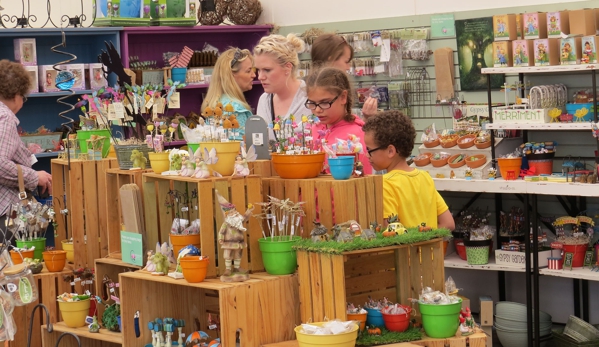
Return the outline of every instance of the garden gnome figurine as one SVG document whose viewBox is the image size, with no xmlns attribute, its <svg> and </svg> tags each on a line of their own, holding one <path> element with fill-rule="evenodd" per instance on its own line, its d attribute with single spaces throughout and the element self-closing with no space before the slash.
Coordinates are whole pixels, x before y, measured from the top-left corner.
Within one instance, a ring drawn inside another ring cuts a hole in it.
<svg viewBox="0 0 599 347">
<path fill-rule="evenodd" d="M 251 203 L 243 215 L 238 212 L 235 207 L 216 191 L 217 198 L 224 215 L 224 222 L 221 227 L 218 234 L 218 241 L 223 251 L 223 256 L 225 260 L 225 271 L 221 277 L 221 281 L 226 282 L 241 282 L 249 279 L 248 273 L 240 268 L 243 249 L 247 247 L 244 236 L 246 229 L 242 224 L 247 221 L 253 210 Z"/>
</svg>

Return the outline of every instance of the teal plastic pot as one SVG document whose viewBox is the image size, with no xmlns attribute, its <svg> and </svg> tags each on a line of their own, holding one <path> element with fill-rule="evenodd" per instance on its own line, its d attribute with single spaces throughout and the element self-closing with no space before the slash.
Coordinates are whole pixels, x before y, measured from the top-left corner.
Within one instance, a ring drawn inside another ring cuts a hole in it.
<svg viewBox="0 0 599 347">
<path fill-rule="evenodd" d="M 458 300 L 460 301 L 453 304 L 443 305 L 427 304 L 419 303 L 419 309 L 421 314 L 423 327 L 427 336 L 434 338 L 447 338 L 455 336 L 459 326 L 459 312 L 460 314 L 462 299 Z"/>
<path fill-rule="evenodd" d="M 376 309 L 365 308 L 367 312 L 367 317 L 366 324 L 369 326 L 384 327 L 385 325 L 382 313 L 381 314 L 380 310 Z"/>
<path fill-rule="evenodd" d="M 185 83 L 186 81 L 187 68 L 186 67 L 184 68 L 172 68 L 172 76 L 171 78 L 173 82 L 177 82 L 177 81 L 181 83 Z"/>
<path fill-rule="evenodd" d="M 297 260 L 296 251 L 292 248 L 301 237 L 299 236 L 294 236 L 291 238 L 288 236 L 278 236 L 272 238 L 268 237 L 259 239 L 259 245 L 262 255 L 264 265 L 267 273 L 273 275 L 285 275 L 295 273 L 297 266 Z"/>
<path fill-rule="evenodd" d="M 330 172 L 334 179 L 339 180 L 346 180 L 350 178 L 354 168 L 354 156 L 340 156 L 336 158 L 329 158 L 328 161 Z"/>
<path fill-rule="evenodd" d="M 25 247 L 29 248 L 33 245 L 35 247 L 34 252 L 34 259 L 38 259 L 40 260 L 44 259 L 42 254 L 45 250 L 46 242 L 46 238 L 38 238 L 30 241 L 21 241 L 17 240 L 16 242 L 18 248 L 23 248 Z"/>
</svg>

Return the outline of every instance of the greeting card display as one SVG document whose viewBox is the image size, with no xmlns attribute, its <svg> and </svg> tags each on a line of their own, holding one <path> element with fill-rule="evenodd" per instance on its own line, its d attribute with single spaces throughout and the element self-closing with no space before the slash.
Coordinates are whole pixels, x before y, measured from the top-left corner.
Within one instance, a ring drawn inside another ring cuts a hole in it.
<svg viewBox="0 0 599 347">
<path fill-rule="evenodd" d="M 56 86 L 55 82 L 56 76 L 58 71 L 54 70 L 52 65 L 44 65 L 39 67 L 39 72 L 38 76 L 40 91 L 45 92 L 54 92 L 61 90 Z"/>
<path fill-rule="evenodd" d="M 494 37 L 495 41 L 504 41 L 513 40 L 517 39 L 517 19 L 515 14 L 506 14 L 504 15 L 497 15 L 493 16 L 493 25 Z"/>
<path fill-rule="evenodd" d="M 567 11 L 560 11 L 556 12 L 546 12 L 547 28 L 548 38 L 561 38 L 562 33 L 567 35 L 570 33 L 569 14 Z"/>
<path fill-rule="evenodd" d="M 534 66 L 534 55 L 533 40 L 516 40 L 512 42 L 513 62 L 513 67 L 526 66 Z"/>
<path fill-rule="evenodd" d="M 511 42 L 505 41 L 493 42 L 493 55 L 494 67 L 510 67 L 513 65 L 512 56 L 512 47 Z"/>
<path fill-rule="evenodd" d="M 597 54 L 597 47 L 599 47 L 599 36 L 586 36 L 581 39 L 582 47 L 581 64 L 598 63 Z"/>
<path fill-rule="evenodd" d="M 559 39 L 552 38 L 548 39 L 540 39 L 534 40 L 534 58 L 535 66 L 540 66 L 559 65 L 560 60 L 559 55 L 559 48 L 560 46 Z"/>
<path fill-rule="evenodd" d="M 38 70 L 38 66 L 26 66 L 24 67 L 27 71 L 31 80 L 31 88 L 29 91 L 30 94 L 39 93 L 39 89 Z"/>
<path fill-rule="evenodd" d="M 73 75 L 75 79 L 71 90 L 86 90 L 86 83 L 85 64 L 67 64 L 59 66 L 60 69 L 70 71 Z"/>
<path fill-rule="evenodd" d="M 527 39 L 540 39 L 547 38 L 547 18 L 545 13 L 539 13 L 536 12 L 532 13 L 527 13 L 523 14 L 524 38 Z"/>
<path fill-rule="evenodd" d="M 569 11 L 570 35 L 596 35 L 596 27 L 595 14 L 594 10 L 590 9 L 583 9 L 579 10 Z"/>
<path fill-rule="evenodd" d="M 18 39 L 14 39 L 14 52 L 15 60 L 25 66 L 37 66 L 36 38 L 20 38 Z"/>
<path fill-rule="evenodd" d="M 96 90 L 107 86 L 108 84 L 107 80 L 106 80 L 102 71 L 102 63 L 93 63 L 91 64 L 86 64 L 86 70 L 87 82 L 89 89 Z"/>
<path fill-rule="evenodd" d="M 583 39 L 579 36 L 577 37 L 572 37 L 562 38 L 560 41 L 560 61 L 561 65 L 574 65 L 580 63 L 582 54 L 581 43 Z"/>
</svg>

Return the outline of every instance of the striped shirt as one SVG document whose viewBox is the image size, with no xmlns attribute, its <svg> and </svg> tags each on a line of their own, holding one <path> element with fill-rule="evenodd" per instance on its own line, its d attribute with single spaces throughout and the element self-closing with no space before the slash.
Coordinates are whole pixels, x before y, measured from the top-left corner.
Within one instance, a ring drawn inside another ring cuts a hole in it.
<svg viewBox="0 0 599 347">
<path fill-rule="evenodd" d="M 19 121 L 16 116 L 4 103 L 0 102 L 0 217 L 6 214 L 10 205 L 19 202 L 18 193 L 18 177 L 16 164 L 22 165 L 24 178 L 25 188 L 29 190 L 33 190 L 37 187 L 38 181 L 37 172 L 31 168 L 31 153 L 27 148 L 18 135 L 17 128 Z"/>
</svg>

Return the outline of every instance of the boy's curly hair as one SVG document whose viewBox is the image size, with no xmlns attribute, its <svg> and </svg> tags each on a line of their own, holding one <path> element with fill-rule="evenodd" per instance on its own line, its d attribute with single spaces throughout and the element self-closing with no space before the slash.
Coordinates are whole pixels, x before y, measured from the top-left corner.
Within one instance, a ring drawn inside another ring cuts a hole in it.
<svg viewBox="0 0 599 347">
<path fill-rule="evenodd" d="M 376 115 L 368 119 L 363 127 L 363 132 L 372 132 L 375 141 L 378 146 L 384 146 L 393 145 L 401 157 L 408 158 L 411 154 L 415 143 L 416 131 L 410 118 L 399 111 L 393 110 L 380 112 Z"/>
</svg>

